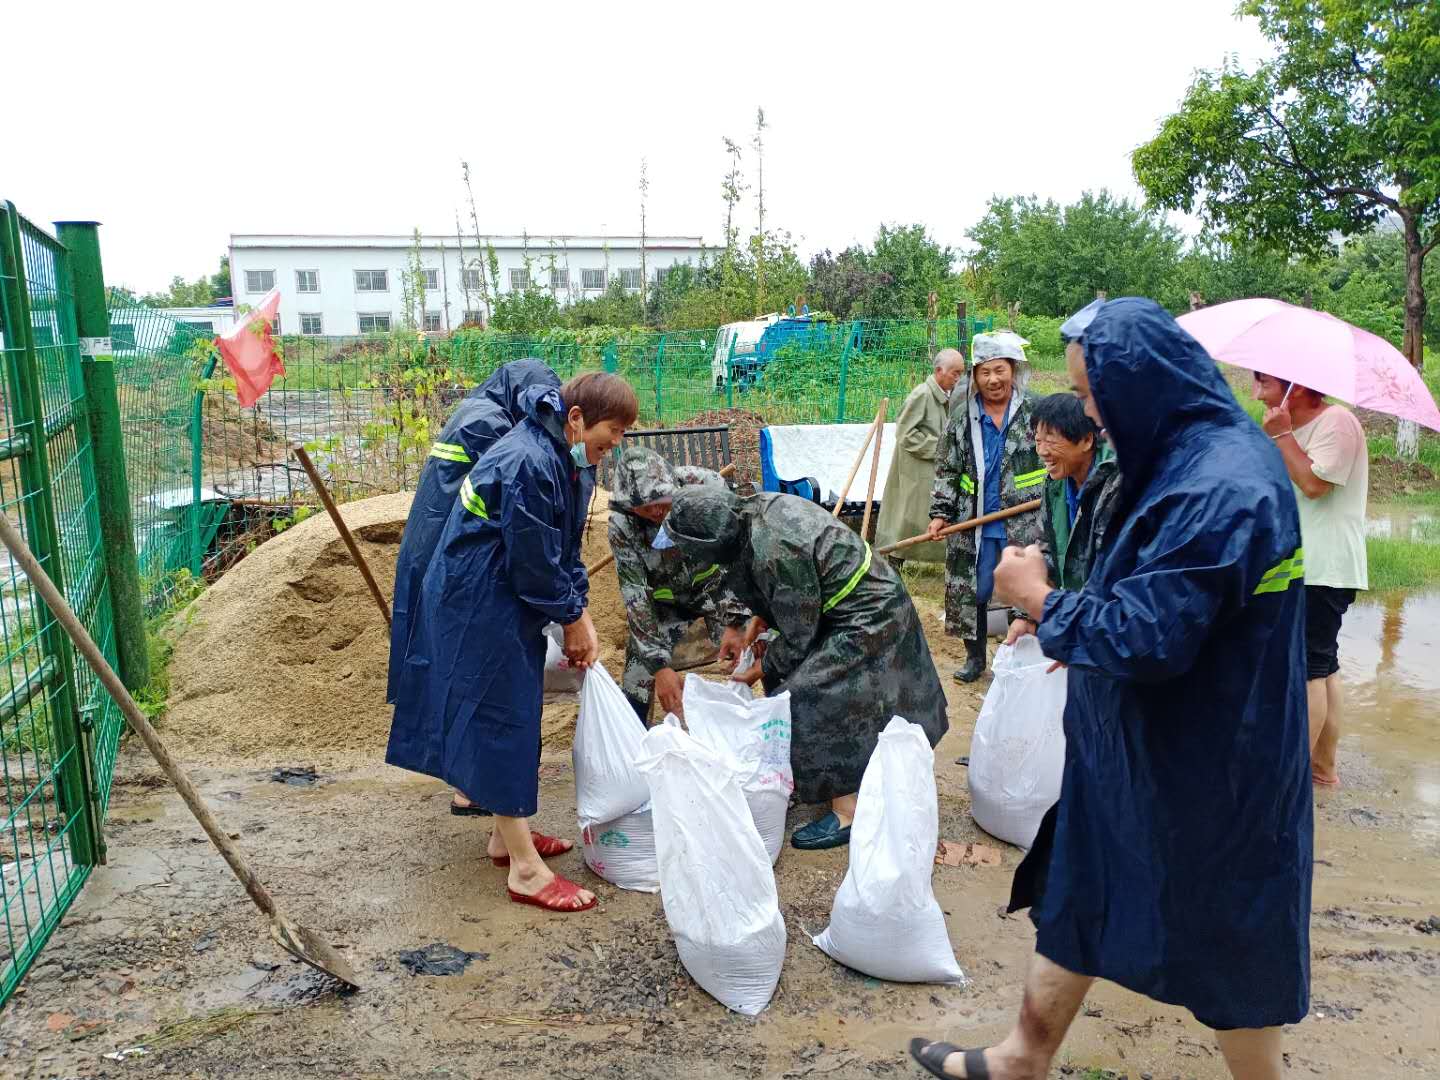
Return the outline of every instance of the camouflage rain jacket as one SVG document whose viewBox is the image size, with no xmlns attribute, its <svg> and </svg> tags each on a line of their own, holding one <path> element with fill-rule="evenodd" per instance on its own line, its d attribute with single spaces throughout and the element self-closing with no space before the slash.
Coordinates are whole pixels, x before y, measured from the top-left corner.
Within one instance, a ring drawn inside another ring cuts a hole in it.
<svg viewBox="0 0 1440 1080">
<path fill-rule="evenodd" d="M 929 515 L 955 524 L 982 514 L 985 482 L 983 440 L 980 429 L 981 405 L 974 387 L 973 366 L 986 358 L 978 355 L 972 359 L 972 373 L 955 389 L 963 394 L 954 402 L 936 457 L 936 470 Z M 1025 393 L 1029 377 L 1029 361 L 1017 361 L 1005 432 L 1000 498 L 1002 509 L 1041 497 L 1046 474 L 1035 448 Z M 979 530 L 969 529 L 946 539 L 946 633 L 971 640 L 977 636 L 976 563 Z M 1023 547 L 1042 540 L 1043 520 L 1038 510 L 1005 520 L 1007 543 Z"/>
<path fill-rule="evenodd" d="M 672 653 L 691 624 L 701 617 L 721 626 L 741 626 L 750 615 L 726 584 L 726 576 L 715 562 L 688 556 L 677 546 L 661 550 L 653 546 L 659 527 L 632 512 L 635 508 L 674 497 L 686 486 L 703 485 L 725 490 L 724 480 L 714 471 L 691 466 L 672 466 L 655 451 L 635 446 L 621 454 L 610 502 L 609 536 L 629 625 L 625 673 L 621 682 L 628 696 L 648 706 L 655 673 L 671 664 Z"/>
<path fill-rule="evenodd" d="M 678 494 L 664 527 L 689 558 L 726 565 L 728 582 L 737 597 L 779 634 L 762 657 L 765 691 L 791 694 L 792 763 L 798 799 L 817 802 L 856 792 L 881 730 L 896 714 L 922 726 L 933 747 L 948 729 L 945 698 L 915 609 L 896 572 L 855 533 L 813 502 L 790 495 L 766 492 L 743 499 L 723 489 L 691 487 Z"/>
</svg>

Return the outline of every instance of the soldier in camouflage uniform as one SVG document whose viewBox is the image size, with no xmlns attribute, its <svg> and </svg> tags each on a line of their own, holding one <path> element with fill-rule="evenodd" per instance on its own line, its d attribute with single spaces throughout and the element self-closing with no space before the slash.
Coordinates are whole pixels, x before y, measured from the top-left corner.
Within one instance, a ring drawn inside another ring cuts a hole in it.
<svg viewBox="0 0 1440 1080">
<path fill-rule="evenodd" d="M 711 470 L 690 466 L 673 466 L 652 450 L 636 446 L 625 450 L 619 461 L 610 502 L 609 536 L 630 627 L 621 687 L 642 721 L 646 723 L 658 682 L 662 709 L 680 714 L 681 677 L 671 668 L 673 652 L 696 619 L 705 618 L 713 641 L 720 642 L 723 627 L 732 631 L 734 655 L 740 653 L 739 640 L 750 614 L 725 585 L 725 576 L 714 563 L 690 558 L 677 547 L 656 546 L 661 524 L 677 492 L 688 485 L 709 485 L 725 490 L 724 479 Z"/>
<path fill-rule="evenodd" d="M 664 527 L 678 548 L 697 562 L 723 564 L 734 595 L 779 636 L 765 647 L 756 671 L 735 673 L 742 682 L 762 679 L 767 694 L 790 692 L 792 733 L 791 758 L 798 799 L 807 802 L 831 801 L 831 812 L 795 833 L 791 841 L 797 848 L 827 848 L 847 843 L 860 780 L 883 728 L 896 714 L 922 727 L 933 747 L 947 730 L 946 701 L 915 609 L 895 570 L 854 532 L 815 504 L 795 496 L 766 492 L 743 499 L 724 489 L 703 487 L 684 489 L 675 499 Z"/>
<path fill-rule="evenodd" d="M 938 451 L 930 514 L 932 536 L 945 526 L 1040 497 L 1047 473 L 1037 454 L 1024 392 L 1029 374 L 1021 338 L 1008 331 L 977 335 L 972 341 L 971 376 L 963 381 L 964 395 L 954 404 Z M 966 640 L 967 662 L 954 676 L 960 682 L 974 682 L 984 672 L 986 661 L 986 622 L 995 566 L 1005 545 L 1026 546 L 1040 541 L 1044 526 L 1039 511 L 1033 511 L 999 522 L 955 534 L 947 539 L 945 621 L 946 633 Z"/>
</svg>

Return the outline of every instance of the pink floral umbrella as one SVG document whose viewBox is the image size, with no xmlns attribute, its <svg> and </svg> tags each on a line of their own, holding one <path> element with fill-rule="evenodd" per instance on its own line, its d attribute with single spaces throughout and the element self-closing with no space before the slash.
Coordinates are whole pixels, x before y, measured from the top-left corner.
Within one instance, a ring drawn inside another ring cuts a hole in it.
<svg viewBox="0 0 1440 1080">
<path fill-rule="evenodd" d="M 1440 410 L 1420 375 L 1399 350 L 1380 337 L 1326 313 L 1270 299 L 1242 299 L 1180 315 L 1178 321 L 1216 360 L 1299 384 L 1361 408 L 1386 413 L 1440 431 Z"/>
</svg>

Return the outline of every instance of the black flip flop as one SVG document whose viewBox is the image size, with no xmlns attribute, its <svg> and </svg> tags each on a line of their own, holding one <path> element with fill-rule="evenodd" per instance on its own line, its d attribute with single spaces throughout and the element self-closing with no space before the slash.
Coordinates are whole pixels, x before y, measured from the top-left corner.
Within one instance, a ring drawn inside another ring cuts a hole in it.
<svg viewBox="0 0 1440 1080">
<path fill-rule="evenodd" d="M 487 810 L 472 803 L 467 805 L 462 806 L 451 800 L 449 806 L 450 814 L 457 816 L 493 816 L 492 812 Z"/>
<path fill-rule="evenodd" d="M 945 1060 L 951 1053 L 961 1053 L 968 1080 L 990 1080 L 984 1057 L 984 1049 L 963 1049 L 947 1042 L 931 1042 L 917 1037 L 909 1043 L 909 1051 L 916 1062 L 930 1074 L 943 1080 L 960 1080 L 944 1071 L 943 1066 Z"/>
</svg>

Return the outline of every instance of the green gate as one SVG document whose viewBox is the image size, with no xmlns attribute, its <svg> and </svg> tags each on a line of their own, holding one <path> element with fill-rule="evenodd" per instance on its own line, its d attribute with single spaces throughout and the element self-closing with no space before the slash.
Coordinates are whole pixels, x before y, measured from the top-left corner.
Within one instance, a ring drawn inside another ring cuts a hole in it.
<svg viewBox="0 0 1440 1080">
<path fill-rule="evenodd" d="M 105 852 L 101 832 L 122 720 L 117 707 L 84 664 L 77 662 L 67 638 L 7 555 L 0 550 L 0 769 L 4 785 L 4 834 L 0 838 L 0 896 L 5 920 L 0 945 L 0 1003 L 13 990 Z M 82 361 L 71 253 L 54 237 L 22 217 L 9 202 L 0 203 L 0 343 L 5 367 L 0 392 L 0 508 L 17 526 L 113 665 L 116 647 L 107 558 L 102 532 L 85 367 L 100 367 L 91 356 Z M 93 338 L 86 347 L 105 364 L 104 338 Z"/>
</svg>

